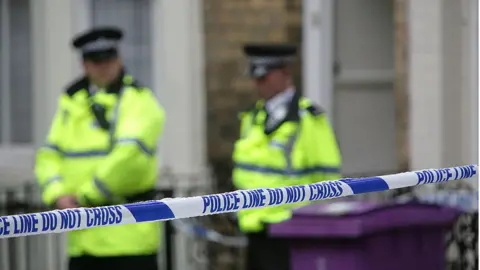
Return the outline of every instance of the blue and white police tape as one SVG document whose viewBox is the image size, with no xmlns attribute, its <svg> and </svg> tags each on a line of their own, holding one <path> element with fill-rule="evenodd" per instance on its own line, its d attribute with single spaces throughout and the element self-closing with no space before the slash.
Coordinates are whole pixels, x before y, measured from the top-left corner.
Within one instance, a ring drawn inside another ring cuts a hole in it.
<svg viewBox="0 0 480 270">
<path fill-rule="evenodd" d="M 305 185 L 276 188 L 263 188 L 184 198 L 168 198 L 156 201 L 152 201 L 130 204 L 89 208 L 79 208 L 28 214 L 6 216 L 0 217 L 0 238 L 63 232 L 103 226 L 109 226 L 178 219 L 239 211 L 245 209 L 249 209 L 311 201 L 323 200 L 365 193 L 429 184 L 472 178 L 477 175 L 478 165 L 468 165 L 441 169 L 431 169 L 381 176 L 352 179 L 345 179 L 326 181 Z"/>
</svg>

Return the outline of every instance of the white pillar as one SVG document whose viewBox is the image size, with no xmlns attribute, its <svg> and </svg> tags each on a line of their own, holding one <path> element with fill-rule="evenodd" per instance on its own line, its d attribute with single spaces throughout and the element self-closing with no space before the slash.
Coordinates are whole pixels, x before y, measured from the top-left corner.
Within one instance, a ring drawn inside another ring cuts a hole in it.
<svg viewBox="0 0 480 270">
<path fill-rule="evenodd" d="M 409 31 L 410 35 L 409 52 L 409 92 L 410 112 L 409 121 L 410 125 L 409 132 L 411 169 L 442 167 L 443 145 L 443 120 L 442 69 L 443 63 L 442 44 L 442 2 L 437 0 L 427 0 L 419 1 L 411 0 L 409 4 Z"/>
<path fill-rule="evenodd" d="M 31 0 L 32 37 L 33 63 L 34 108 L 34 124 L 35 144 L 43 143 L 52 117 L 56 108 L 56 101 L 60 93 L 74 76 L 72 50 L 70 47 L 70 41 L 73 35 L 73 30 L 71 16 L 73 8 L 72 1 L 58 0 Z"/>
<path fill-rule="evenodd" d="M 465 114 L 471 115 L 473 120 L 471 123 L 470 137 L 469 139 L 471 152 L 469 156 L 469 161 L 478 164 L 479 162 L 479 135 L 479 120 L 480 114 L 479 105 L 479 82 L 479 44 L 480 6 L 478 0 L 468 0 L 469 4 L 467 9 L 469 21 L 468 41 L 469 47 L 469 75 L 469 85 L 468 89 L 470 94 L 468 99 L 470 106 L 469 111 Z M 477 188 L 478 190 L 478 181 L 476 181 Z"/>
<path fill-rule="evenodd" d="M 479 126 L 479 113 L 478 100 L 479 96 L 478 75 L 478 0 L 462 0 L 462 12 L 464 24 L 462 35 L 462 43 L 463 41 L 462 54 L 463 65 L 462 67 L 464 84 L 462 88 L 462 100 L 461 113 L 463 121 L 461 121 L 462 125 L 463 135 L 461 139 L 462 147 L 462 163 L 467 164 L 478 164 L 479 160 L 478 156 L 479 154 L 478 130 Z M 478 176 L 474 181 L 469 181 L 478 191 Z"/>
<path fill-rule="evenodd" d="M 475 111 L 479 109 L 474 100 L 478 99 L 478 89 L 473 80 L 476 79 L 476 61 L 471 61 L 476 58 L 476 46 L 475 37 L 470 37 L 477 29 L 472 22 L 472 17 L 477 17 L 468 10 L 474 10 L 474 1 L 425 0 L 421 1 L 411 0 L 409 4 L 410 9 L 409 28 L 410 33 L 409 48 L 409 70 L 410 132 L 409 136 L 411 165 L 411 169 L 452 166 L 478 162 L 473 157 L 477 155 L 477 142 L 478 116 Z"/>
<path fill-rule="evenodd" d="M 167 114 L 167 120 L 161 148 L 164 166 L 168 167 L 178 174 L 194 174 L 203 170 L 206 166 L 205 109 L 204 95 L 205 97 L 203 54 L 203 20 L 202 15 L 204 2 L 196 0 L 185 0 L 183 1 L 153 1 L 152 15 L 153 57 L 153 85 Z"/>
<path fill-rule="evenodd" d="M 205 184 L 208 180 L 203 173 L 206 167 L 206 125 L 205 94 L 203 48 L 203 0 L 184 0 L 180 1 L 158 0 L 152 2 L 152 32 L 153 42 L 152 46 L 153 68 L 153 88 L 158 94 L 160 100 L 166 111 L 166 125 L 160 148 L 162 168 L 167 168 L 182 180 L 173 184 L 177 189 L 177 196 L 186 196 L 182 192 L 182 186 L 199 185 L 184 180 L 194 180 L 192 176 L 199 177 Z M 176 248 L 175 269 L 201 269 L 185 255 L 191 253 L 192 247 L 188 245 L 186 237 L 180 234 L 176 236 L 175 242 Z"/>
<path fill-rule="evenodd" d="M 328 114 L 330 119 L 334 120 L 333 111 L 333 57 L 334 53 L 333 46 L 333 26 L 334 20 L 333 16 L 334 12 L 333 4 L 333 0 L 303 0 L 303 43 L 303 53 L 302 57 L 303 69 L 303 86 L 304 94 L 322 107 Z"/>
<path fill-rule="evenodd" d="M 465 132 L 462 138 L 463 148 L 464 163 L 478 163 L 478 115 L 478 56 L 478 0 L 462 0 L 463 16 L 465 24 L 463 31 L 463 43 L 462 54 L 463 65 L 462 69 L 464 73 L 464 86 L 462 89 L 464 93 L 462 101 L 464 106 L 462 106 L 462 117 L 466 121 L 462 121 Z"/>
</svg>

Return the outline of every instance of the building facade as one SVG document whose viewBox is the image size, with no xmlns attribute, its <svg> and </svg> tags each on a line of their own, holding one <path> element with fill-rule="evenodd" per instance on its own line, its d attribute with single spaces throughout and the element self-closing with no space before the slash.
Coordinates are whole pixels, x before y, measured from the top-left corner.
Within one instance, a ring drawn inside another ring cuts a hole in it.
<svg viewBox="0 0 480 270">
<path fill-rule="evenodd" d="M 344 175 L 375 175 L 411 169 L 478 163 L 478 137 L 477 0 L 355 0 L 237 0 L 185 0 L 179 1 L 157 0 L 67 0 L 0 0 L 0 187 L 11 186 L 33 179 L 32 170 L 35 149 L 43 142 L 60 93 L 70 80 L 81 74 L 79 58 L 68 44 L 74 35 L 92 26 L 115 25 L 124 28 L 126 35 L 122 50 L 128 70 L 156 92 L 167 113 L 165 135 L 159 147 L 162 158 L 162 167 L 179 176 L 202 175 L 209 167 L 213 168 L 220 182 L 227 183 L 231 167 L 230 154 L 238 132 L 237 111 L 251 104 L 256 97 L 252 84 L 244 75 L 246 64 L 241 48 L 246 42 L 287 42 L 299 45 L 301 58 L 296 65 L 295 80 L 298 89 L 326 109 L 335 128 L 344 158 Z M 189 269 L 188 263 L 180 259 L 181 269 Z"/>
<path fill-rule="evenodd" d="M 163 146 L 164 165 L 180 173 L 195 172 L 208 165 L 227 163 L 238 131 L 236 112 L 251 103 L 256 98 L 252 85 L 244 75 L 246 64 L 241 49 L 243 44 L 249 42 L 289 42 L 299 45 L 303 58 L 297 64 L 296 83 L 301 91 L 325 107 L 334 123 L 345 158 L 345 173 L 350 174 L 389 171 L 426 166 L 443 166 L 472 160 L 476 127 L 469 123 L 475 123 L 475 72 L 473 36 L 471 0 L 453 1 L 363 0 L 359 1 L 337 0 L 244 1 L 196 0 L 181 1 L 125 0 L 89 1 L 2 0 L 0 7 L 2 24 L 1 65 L 0 163 L 3 172 L 32 160 L 32 150 L 43 141 L 59 93 L 68 81 L 80 74 L 79 58 L 69 47 L 70 37 L 89 27 L 100 25 L 116 25 L 125 29 L 127 36 L 122 50 L 128 70 L 157 92 L 169 115 L 164 141 L 177 141 Z M 420 133 L 434 137 L 428 149 Z M 446 156 L 431 153 L 449 152 Z"/>
</svg>

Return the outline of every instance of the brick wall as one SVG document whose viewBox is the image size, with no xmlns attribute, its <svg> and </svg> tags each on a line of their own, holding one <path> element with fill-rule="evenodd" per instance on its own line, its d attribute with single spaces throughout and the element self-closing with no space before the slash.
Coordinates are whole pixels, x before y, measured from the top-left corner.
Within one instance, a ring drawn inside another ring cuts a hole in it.
<svg viewBox="0 0 480 270">
<path fill-rule="evenodd" d="M 256 98 L 255 90 L 248 78 L 244 76 L 246 61 L 242 53 L 242 45 L 248 42 L 288 42 L 300 45 L 301 37 L 301 0 L 204 0 L 206 62 L 207 68 L 206 72 L 208 116 L 208 153 L 210 162 L 221 178 L 226 178 L 230 174 L 231 154 L 233 144 L 238 135 L 238 129 L 237 112 L 253 103 Z M 408 39 L 406 16 L 406 10 L 407 0 L 395 0 L 395 66 L 396 74 L 395 87 L 397 107 L 397 146 L 399 150 L 398 163 L 402 170 L 408 170 L 408 105 L 407 84 L 408 80 L 407 43 Z M 300 69 L 300 61 L 298 61 L 295 71 L 296 84 L 301 90 Z"/>
<path fill-rule="evenodd" d="M 209 160 L 219 174 L 229 174 L 233 144 L 238 135 L 238 129 L 237 112 L 253 103 L 256 98 L 256 94 L 252 84 L 244 74 L 246 67 L 246 61 L 242 53 L 242 45 L 249 42 L 288 42 L 300 44 L 301 36 L 301 0 L 204 0 L 206 63 L 206 70 L 208 121 L 208 148 Z M 296 67 L 296 79 L 300 73 L 299 65 Z"/>
</svg>

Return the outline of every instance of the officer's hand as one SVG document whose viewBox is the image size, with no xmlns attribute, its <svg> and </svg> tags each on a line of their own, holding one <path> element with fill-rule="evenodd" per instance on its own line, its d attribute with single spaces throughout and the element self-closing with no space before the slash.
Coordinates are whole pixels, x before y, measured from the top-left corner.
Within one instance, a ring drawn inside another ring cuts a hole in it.
<svg viewBox="0 0 480 270">
<path fill-rule="evenodd" d="M 58 198 L 55 205 L 57 209 L 61 209 L 59 210 L 71 208 L 76 208 L 78 207 L 78 203 L 75 196 L 63 196 L 59 198 Z"/>
</svg>

